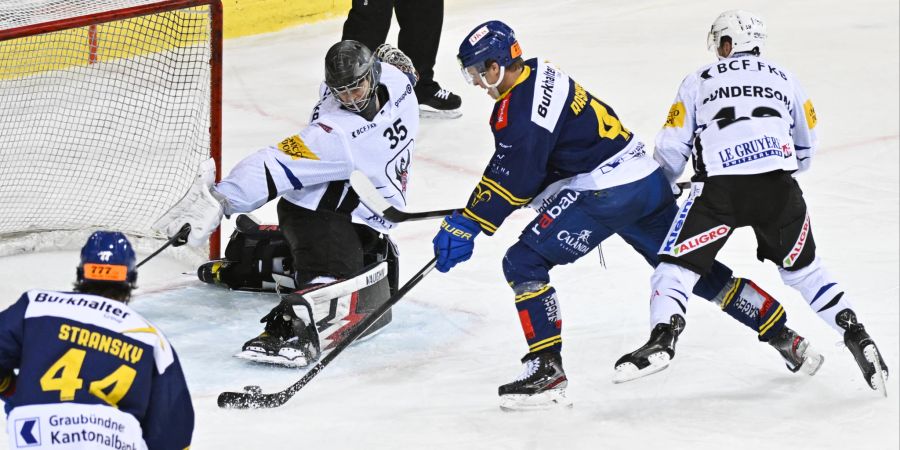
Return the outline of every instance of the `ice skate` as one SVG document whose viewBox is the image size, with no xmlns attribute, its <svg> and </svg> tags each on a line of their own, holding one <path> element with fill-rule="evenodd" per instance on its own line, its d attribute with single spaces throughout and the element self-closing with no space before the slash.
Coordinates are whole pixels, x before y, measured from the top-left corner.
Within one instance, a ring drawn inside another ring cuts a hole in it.
<svg viewBox="0 0 900 450">
<path fill-rule="evenodd" d="M 419 100 L 420 118 L 426 118 L 454 119 L 461 116 L 461 98 L 450 91 L 443 89 L 438 86 L 433 92 L 429 93 L 417 90 L 417 96 Z"/>
<path fill-rule="evenodd" d="M 558 352 L 543 352 L 541 353 L 527 354 L 522 360 L 524 367 L 523 373 L 514 381 L 499 387 L 500 408 L 505 411 L 518 411 L 541 410 L 557 407 L 571 407 L 573 402 L 566 397 L 567 378 L 562 367 L 561 356 Z"/>
<path fill-rule="evenodd" d="M 261 363 L 279 365 L 289 367 L 304 367 L 316 361 L 320 354 L 320 347 L 317 334 L 314 326 L 309 326 L 295 314 L 292 307 L 284 304 L 280 304 L 261 320 L 266 323 L 265 331 L 258 336 L 246 342 L 242 347 L 242 351 L 234 355 L 235 357 Z"/>
<path fill-rule="evenodd" d="M 857 322 L 855 314 L 852 310 L 847 309 L 839 313 L 836 318 L 838 325 L 845 329 L 844 336 L 844 342 L 854 357 L 867 383 L 871 389 L 878 391 L 886 397 L 886 383 L 889 375 L 887 367 L 875 343 L 865 330 L 863 324 Z"/>
<path fill-rule="evenodd" d="M 685 321 L 682 315 L 671 315 L 669 324 L 659 323 L 654 328 L 647 343 L 638 349 L 620 358 L 615 364 L 615 372 L 613 378 L 614 383 L 621 383 L 633 380 L 656 373 L 667 368 L 675 353 L 675 347 L 678 337 L 685 326 Z"/>
<path fill-rule="evenodd" d="M 777 350 L 784 360 L 788 370 L 795 373 L 801 370 L 808 375 L 812 376 L 818 371 L 824 361 L 824 356 L 812 348 L 807 340 L 785 325 L 782 330 L 778 335 L 771 339 L 768 343 Z"/>
</svg>

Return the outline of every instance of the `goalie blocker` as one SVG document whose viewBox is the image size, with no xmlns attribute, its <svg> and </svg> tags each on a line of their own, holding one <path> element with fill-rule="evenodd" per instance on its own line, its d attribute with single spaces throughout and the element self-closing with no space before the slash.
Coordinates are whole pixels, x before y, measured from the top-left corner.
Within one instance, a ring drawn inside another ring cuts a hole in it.
<svg viewBox="0 0 900 450">
<path fill-rule="evenodd" d="M 369 314 L 387 301 L 398 289 L 398 253 L 392 241 L 382 234 L 373 250 L 364 254 L 365 268 L 343 279 L 320 277 L 304 283 L 295 283 L 296 278 L 292 274 L 292 260 L 287 242 L 277 225 L 258 225 L 247 216 L 238 216 L 237 228 L 231 237 L 225 251 L 225 259 L 207 262 L 197 270 L 201 281 L 237 290 L 272 292 L 279 291 L 282 295 L 282 302 L 260 321 L 266 324 L 266 330 L 262 335 L 247 342 L 236 357 L 266 363 L 295 367 L 303 367 L 317 360 L 321 352 L 336 346 Z M 389 310 L 362 337 L 368 337 L 390 323 L 391 315 Z M 286 287 L 291 293 L 284 294 Z"/>
</svg>

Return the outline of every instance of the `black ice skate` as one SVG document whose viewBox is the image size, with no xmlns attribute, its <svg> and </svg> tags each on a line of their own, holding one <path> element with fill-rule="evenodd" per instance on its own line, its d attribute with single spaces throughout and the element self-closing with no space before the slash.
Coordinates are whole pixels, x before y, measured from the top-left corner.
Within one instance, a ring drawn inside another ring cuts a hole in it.
<svg viewBox="0 0 900 450">
<path fill-rule="evenodd" d="M 767 342 L 777 350 L 784 360 L 788 370 L 795 373 L 801 370 L 805 373 L 811 376 L 815 374 L 821 366 L 824 361 L 824 356 L 820 354 L 812 348 L 807 340 L 785 325 L 780 333 Z"/>
<path fill-rule="evenodd" d="M 461 98 L 457 95 L 447 90 L 438 87 L 429 93 L 424 90 L 417 90 L 417 96 L 419 103 L 420 117 L 427 118 L 438 118 L 451 119 L 461 117 Z"/>
<path fill-rule="evenodd" d="M 210 261 L 199 266 L 197 273 L 199 280 L 205 283 L 214 284 L 224 284 L 221 280 L 221 271 L 229 266 L 230 262 L 223 260 L 213 260 L 215 261 Z"/>
<path fill-rule="evenodd" d="M 320 346 L 317 332 L 314 324 L 309 325 L 294 312 L 294 308 L 284 303 L 281 303 L 260 320 L 266 324 L 265 329 L 260 335 L 246 342 L 243 346 L 241 352 L 234 357 L 263 363 L 280 365 L 288 367 L 304 367 L 316 361 L 320 354 Z"/>
<path fill-rule="evenodd" d="M 566 398 L 565 391 L 567 384 L 567 379 L 562 366 L 561 355 L 557 352 L 528 353 L 522 360 L 524 367 L 523 373 L 513 382 L 500 386 L 498 391 L 500 398 L 500 408 L 505 411 L 521 411 L 545 409 L 560 406 L 572 406 L 572 402 Z"/>
<path fill-rule="evenodd" d="M 844 342 L 854 357 L 868 385 L 874 390 L 878 391 L 887 397 L 886 384 L 889 375 L 888 369 L 875 343 L 865 330 L 864 326 L 856 320 L 855 313 L 849 309 L 845 309 L 836 316 L 836 323 L 844 329 Z"/>
<path fill-rule="evenodd" d="M 676 314 L 671 316 L 669 323 L 658 323 L 651 332 L 650 338 L 645 345 L 634 351 L 621 357 L 615 364 L 615 372 L 613 378 L 613 383 L 622 383 L 656 373 L 667 368 L 670 361 L 675 355 L 675 347 L 678 337 L 685 326 L 685 319 L 680 315 Z"/>
</svg>

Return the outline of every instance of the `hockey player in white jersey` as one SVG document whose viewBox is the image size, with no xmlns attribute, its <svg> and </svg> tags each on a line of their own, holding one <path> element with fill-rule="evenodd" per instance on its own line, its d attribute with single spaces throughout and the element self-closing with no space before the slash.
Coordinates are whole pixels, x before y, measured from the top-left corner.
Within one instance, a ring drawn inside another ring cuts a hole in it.
<svg viewBox="0 0 900 450">
<path fill-rule="evenodd" d="M 661 262 L 652 276 L 651 321 L 663 325 L 684 312 L 672 299 L 692 288 L 702 274 L 709 270 L 715 257 L 735 228 L 748 226 L 753 228 L 758 242 L 757 258 L 777 263 L 783 282 L 799 291 L 818 316 L 842 335 L 870 387 L 883 392 L 888 370 L 874 342 L 856 316 L 838 281 L 829 274 L 816 253 L 809 213 L 795 175 L 809 168 L 817 142 L 815 130 L 817 119 L 813 105 L 793 75 L 782 66 L 760 56 L 766 36 L 765 22 L 755 14 L 739 10 L 723 12 L 714 22 L 708 35 L 708 47 L 718 56 L 718 62 L 707 65 L 688 75 L 681 84 L 663 129 L 657 135 L 655 157 L 671 181 L 678 179 L 692 154 L 695 172 L 691 191 L 659 252 Z"/>
<path fill-rule="evenodd" d="M 354 169 L 365 173 L 388 201 L 398 209 L 405 210 L 407 182 L 419 124 L 418 105 L 413 89 L 416 81 L 411 62 L 398 50 L 388 47 L 379 48 L 377 54 L 395 65 L 385 63 L 359 42 L 346 40 L 332 46 L 325 56 L 325 81 L 320 88 L 320 99 L 314 108 L 308 126 L 275 144 L 264 148 L 240 161 L 223 180 L 214 186 L 209 171 L 199 177 L 191 193 L 156 223 L 171 236 L 185 223 L 193 225 L 188 244 L 203 244 L 225 215 L 252 211 L 280 196 L 277 209 L 280 228 L 290 248 L 294 286 L 301 291 L 352 277 L 369 265 L 391 258 L 393 274 L 386 277 L 396 284 L 396 250 L 386 234 L 395 226 L 363 206 L 347 181 Z M 315 360 L 328 343 L 320 343 L 315 324 L 322 317 L 313 317 L 315 306 L 298 299 L 297 305 L 285 300 L 261 320 L 267 324 L 263 333 L 247 342 L 238 356 L 293 366 L 303 366 Z M 346 329 L 355 323 L 352 319 L 386 301 L 389 295 L 386 288 L 365 304 L 361 296 L 339 324 Z M 385 325 L 391 318 L 386 315 L 373 329 Z"/>
</svg>

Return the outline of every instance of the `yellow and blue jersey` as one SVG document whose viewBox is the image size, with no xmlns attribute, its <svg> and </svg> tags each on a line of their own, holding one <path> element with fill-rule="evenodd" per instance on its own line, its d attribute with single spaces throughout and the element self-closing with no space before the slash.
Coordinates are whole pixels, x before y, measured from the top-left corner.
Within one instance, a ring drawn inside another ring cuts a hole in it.
<svg viewBox="0 0 900 450">
<path fill-rule="evenodd" d="M 578 180 L 582 190 L 602 188 L 606 185 L 619 185 L 644 177 L 657 167 L 628 129 L 624 127 L 613 109 L 590 93 L 564 73 L 548 64 L 531 59 L 526 61 L 524 69 L 512 87 L 498 97 L 491 116 L 490 124 L 495 140 L 495 151 L 480 181 L 471 195 L 463 215 L 479 224 L 485 233 L 492 235 L 512 211 L 528 204 L 552 184 L 561 180 Z M 622 162 L 641 158 L 641 164 L 622 168 Z"/>
<path fill-rule="evenodd" d="M 39 447 L 81 442 L 89 449 L 91 443 L 119 448 L 182 449 L 190 446 L 194 417 L 190 395 L 175 351 L 164 335 L 153 325 L 125 304 L 104 297 L 81 293 L 33 290 L 23 294 L 18 301 L 0 314 L 0 373 L 8 374 L 18 368 L 15 392 L 6 401 L 9 437 L 15 444 Z"/>
</svg>

